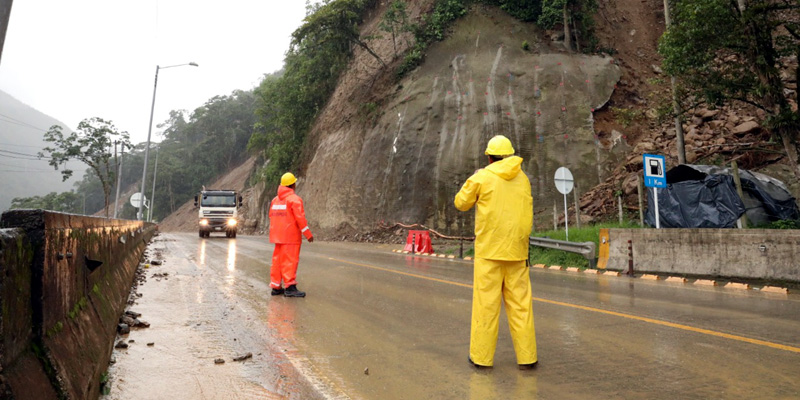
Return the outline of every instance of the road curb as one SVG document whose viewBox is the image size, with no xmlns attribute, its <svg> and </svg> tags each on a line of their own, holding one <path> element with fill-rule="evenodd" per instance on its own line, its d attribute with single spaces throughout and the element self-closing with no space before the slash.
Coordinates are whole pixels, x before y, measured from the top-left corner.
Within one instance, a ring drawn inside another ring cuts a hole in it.
<svg viewBox="0 0 800 400">
<path fill-rule="evenodd" d="M 463 259 L 451 254 L 429 253 L 413 253 L 406 250 L 392 249 L 393 253 L 416 256 L 424 257 L 439 258 L 450 260 L 462 260 L 469 261 L 473 259 L 470 257 L 464 257 Z"/>
<path fill-rule="evenodd" d="M 781 294 L 788 295 L 790 291 L 788 288 L 767 285 L 763 286 L 734 282 L 706 279 L 693 279 L 676 276 L 667 276 L 651 274 L 641 274 L 633 276 L 638 279 L 678 284 L 683 284 L 701 286 L 710 286 L 723 289 L 744 290 L 774 294 Z M 540 263 L 529 266 L 532 268 L 547 270 L 553 270 L 570 273 L 579 273 L 584 274 L 594 272 L 598 275 L 620 277 L 623 273 L 622 271 L 573 267 L 566 267 L 558 265 L 548 265 Z M 437 258 L 442 258 L 450 260 L 469 261 L 474 259 L 471 257 L 459 258 L 453 255 L 448 255 L 432 253 L 411 253 L 408 251 L 393 249 L 394 253 Z"/>
</svg>

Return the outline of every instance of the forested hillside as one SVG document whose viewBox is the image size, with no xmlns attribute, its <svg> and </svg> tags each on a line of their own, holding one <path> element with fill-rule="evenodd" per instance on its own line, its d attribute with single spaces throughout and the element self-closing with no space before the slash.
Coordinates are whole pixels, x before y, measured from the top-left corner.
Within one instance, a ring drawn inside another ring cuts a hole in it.
<svg viewBox="0 0 800 400">
<path fill-rule="evenodd" d="M 147 182 L 145 192 L 148 198 L 152 198 L 153 173 L 156 172 L 154 215 L 154 220 L 160 220 L 178 209 L 204 186 L 248 159 L 246 146 L 255 126 L 255 97 L 253 92 L 239 90 L 227 96 L 215 96 L 190 113 L 184 110 L 172 111 L 168 120 L 157 126 L 161 132 L 159 144 L 154 144 L 150 154 Z M 123 162 L 122 189 L 134 185 L 133 191 L 139 191 L 142 169 L 142 145 Z M 127 218 L 135 218 L 135 210 L 124 197 L 119 201 L 124 211 L 121 216 Z M 84 179 L 82 185 L 97 184 L 94 179 Z"/>
</svg>

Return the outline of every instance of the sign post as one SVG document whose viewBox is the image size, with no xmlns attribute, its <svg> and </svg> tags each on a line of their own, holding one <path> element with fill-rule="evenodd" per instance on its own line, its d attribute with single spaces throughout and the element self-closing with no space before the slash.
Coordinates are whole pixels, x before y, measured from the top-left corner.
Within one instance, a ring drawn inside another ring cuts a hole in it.
<svg viewBox="0 0 800 400">
<path fill-rule="evenodd" d="M 147 208 L 148 206 L 147 200 L 146 196 L 144 196 L 139 192 L 138 192 L 131 195 L 130 200 L 130 204 L 134 207 L 138 209 L 142 207 L 142 203 L 144 203 L 144 207 Z"/>
<path fill-rule="evenodd" d="M 656 229 L 660 229 L 660 219 L 658 205 L 658 192 L 657 188 L 667 188 L 665 157 L 660 155 L 643 154 L 644 183 L 646 187 L 652 187 L 654 192 L 654 209 L 655 213 Z"/>
<path fill-rule="evenodd" d="M 554 180 L 557 190 L 564 195 L 565 215 L 565 220 L 566 240 L 569 241 L 568 234 L 568 214 L 567 197 L 566 195 L 572 191 L 574 185 L 573 176 L 570 171 L 570 170 L 565 167 L 559 167 L 555 173 Z"/>
</svg>

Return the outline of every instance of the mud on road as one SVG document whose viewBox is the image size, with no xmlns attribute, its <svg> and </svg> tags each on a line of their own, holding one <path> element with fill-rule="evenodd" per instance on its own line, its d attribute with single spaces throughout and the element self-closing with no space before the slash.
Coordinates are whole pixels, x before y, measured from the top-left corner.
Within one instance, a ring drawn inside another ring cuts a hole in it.
<svg viewBox="0 0 800 400">
<path fill-rule="evenodd" d="M 139 313 L 152 325 L 146 329 L 133 328 L 129 334 L 119 336 L 116 341 L 128 344 L 127 349 L 115 349 L 109 371 L 110 392 L 106 399 L 316 399 L 340 397 L 313 381 L 313 373 L 304 370 L 303 360 L 296 358 L 296 350 L 279 336 L 292 328 L 293 320 L 281 317 L 280 310 L 268 313 L 264 295 L 269 289 L 265 282 L 267 263 L 257 257 L 252 257 L 243 240 L 232 240 L 216 237 L 183 242 L 170 235 L 161 235 L 152 242 L 149 249 L 151 254 L 164 254 L 163 264 L 145 269 L 146 283 L 139 284 L 130 309 Z M 266 251 L 265 239 L 253 239 L 250 244 L 261 247 L 260 252 Z M 283 303 L 276 308 L 291 307 L 290 300 L 281 298 L 271 303 Z M 262 272 L 261 280 L 244 272 L 241 268 Z M 233 360 L 252 353 L 242 361 Z"/>
</svg>

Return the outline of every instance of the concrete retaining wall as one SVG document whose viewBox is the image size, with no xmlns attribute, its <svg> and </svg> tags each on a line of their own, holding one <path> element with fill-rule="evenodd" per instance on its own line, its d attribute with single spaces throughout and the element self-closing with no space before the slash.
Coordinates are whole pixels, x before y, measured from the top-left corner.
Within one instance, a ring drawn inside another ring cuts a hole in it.
<svg viewBox="0 0 800 400">
<path fill-rule="evenodd" d="M 0 300 L 2 304 L 2 319 L 0 323 L 0 334 L 2 346 L 0 389 L 5 389 L 5 395 L 20 399 L 70 398 L 75 399 L 98 398 L 100 375 L 106 371 L 115 336 L 116 322 L 123 311 L 139 260 L 155 229 L 153 225 L 135 221 L 117 220 L 57 213 L 40 210 L 17 210 L 3 213 L 0 224 L 0 246 Z"/>
<path fill-rule="evenodd" d="M 724 229 L 609 229 L 609 257 L 607 268 L 617 270 L 628 270 L 628 239 L 632 243 L 634 266 L 634 271 L 641 272 L 687 276 L 704 276 L 762 280 L 780 282 L 800 282 L 800 230 Z"/>
</svg>

